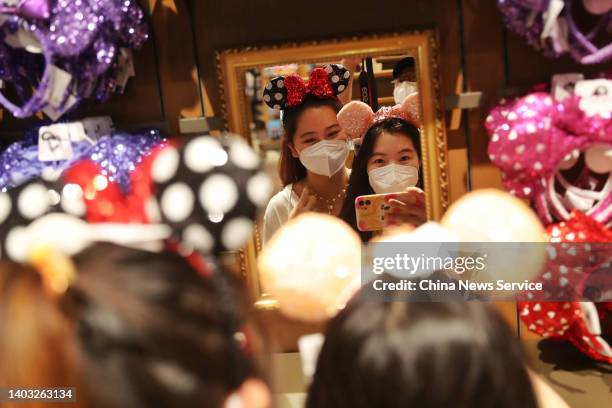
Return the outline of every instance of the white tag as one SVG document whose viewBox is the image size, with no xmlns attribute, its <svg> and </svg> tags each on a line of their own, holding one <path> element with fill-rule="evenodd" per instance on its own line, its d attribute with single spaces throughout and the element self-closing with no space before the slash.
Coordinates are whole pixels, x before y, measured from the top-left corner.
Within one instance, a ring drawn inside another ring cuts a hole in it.
<svg viewBox="0 0 612 408">
<path fill-rule="evenodd" d="M 597 79 L 593 80 L 587 80 L 579 81 L 575 87 L 575 94 L 581 97 L 580 104 L 580 109 L 587 113 L 588 116 L 593 116 L 598 114 L 603 116 L 612 111 L 612 80 L 602 79 Z"/>
<path fill-rule="evenodd" d="M 558 74 L 553 76 L 551 85 L 553 98 L 558 101 L 561 101 L 574 94 L 574 88 L 577 82 L 584 80 L 584 75 L 580 73 L 567 73 L 565 74 Z"/>
<path fill-rule="evenodd" d="M 315 372 L 318 358 L 320 351 L 325 339 L 323 334 L 319 333 L 302 336 L 298 339 L 298 347 L 300 354 L 304 376 L 310 380 Z"/>
<path fill-rule="evenodd" d="M 55 108 L 48 105 L 45 108 L 41 111 L 53 121 L 56 121 L 75 105 L 77 101 L 76 97 L 74 95 L 70 94 L 63 108 Z"/>
<path fill-rule="evenodd" d="M 128 49 L 122 48 L 120 51 L 118 64 L 119 70 L 116 81 L 117 83 L 115 90 L 120 93 L 123 93 L 128 81 L 131 77 L 135 76 L 135 71 L 132 51 Z"/>
<path fill-rule="evenodd" d="M 45 100 L 49 106 L 58 110 L 64 101 L 64 97 L 72 79 L 72 75 L 65 71 L 53 65 L 49 67 L 49 81 L 47 90 L 45 96 Z"/>
<path fill-rule="evenodd" d="M 112 134 L 114 130 L 114 125 L 112 119 L 108 116 L 103 116 L 99 117 L 86 118 L 80 121 L 83 127 L 84 133 L 82 134 L 71 134 L 72 140 L 74 143 L 82 140 L 87 140 L 94 144 L 96 140 L 103 136 L 107 136 Z"/>
<path fill-rule="evenodd" d="M 559 16 L 565 5 L 563 0 L 550 0 L 549 6 L 547 10 L 543 13 L 544 25 L 541 35 L 541 40 L 551 37 L 557 22 Z"/>
<path fill-rule="evenodd" d="M 39 128 L 38 151 L 38 159 L 43 162 L 68 160 L 73 157 L 73 153 L 71 141 L 70 130 L 71 124 L 58 124 Z"/>
</svg>

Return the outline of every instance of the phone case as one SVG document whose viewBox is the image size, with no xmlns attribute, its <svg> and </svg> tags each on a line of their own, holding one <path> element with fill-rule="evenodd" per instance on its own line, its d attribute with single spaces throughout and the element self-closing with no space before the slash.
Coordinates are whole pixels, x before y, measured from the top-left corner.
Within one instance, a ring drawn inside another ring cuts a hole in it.
<svg viewBox="0 0 612 408">
<path fill-rule="evenodd" d="M 414 192 L 409 191 L 401 193 L 377 194 L 360 196 L 356 198 L 355 203 L 357 226 L 360 231 L 378 231 L 388 226 L 388 222 L 386 219 L 386 212 L 392 208 L 387 201 L 391 198 L 399 199 L 407 203 L 416 204 L 418 200 Z"/>
</svg>

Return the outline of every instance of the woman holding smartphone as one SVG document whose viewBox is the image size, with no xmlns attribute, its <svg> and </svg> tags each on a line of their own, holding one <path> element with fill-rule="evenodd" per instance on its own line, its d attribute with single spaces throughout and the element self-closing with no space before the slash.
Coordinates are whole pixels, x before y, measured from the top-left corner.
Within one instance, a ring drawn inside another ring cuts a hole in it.
<svg viewBox="0 0 612 408">
<path fill-rule="evenodd" d="M 363 241 L 369 240 L 374 234 L 370 231 L 361 231 L 358 227 L 356 208 L 360 203 L 355 201 L 358 197 L 376 194 L 385 194 L 385 224 L 389 226 L 393 225 L 410 224 L 416 226 L 423 224 L 427 219 L 423 186 L 420 133 L 417 127 L 408 121 L 416 122 L 411 115 L 404 115 L 405 108 L 398 105 L 393 108 L 383 108 L 371 122 L 373 122 L 361 140 L 361 145 L 353 163 L 344 204 L 340 213 L 341 218 L 359 232 Z M 351 104 L 358 104 L 352 101 L 339 115 L 340 121 L 351 133 L 351 123 L 345 118 L 347 111 L 352 111 Z M 361 115 L 352 113 L 349 117 L 353 120 Z"/>
</svg>

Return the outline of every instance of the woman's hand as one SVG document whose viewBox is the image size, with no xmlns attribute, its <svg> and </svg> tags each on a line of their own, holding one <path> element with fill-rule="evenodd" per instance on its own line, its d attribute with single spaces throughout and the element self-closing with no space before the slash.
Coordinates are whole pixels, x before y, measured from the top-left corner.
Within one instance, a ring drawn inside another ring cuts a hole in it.
<svg viewBox="0 0 612 408">
<path fill-rule="evenodd" d="M 354 75 L 362 59 L 359 57 L 346 57 L 341 60 L 341 65 L 343 65 L 351 74 L 348 85 L 345 91 L 341 93 L 338 97 L 342 104 L 345 104 L 351 101 L 352 95 L 353 83 Z"/>
<path fill-rule="evenodd" d="M 388 203 L 391 208 L 386 213 L 386 217 L 388 221 L 389 225 L 394 225 L 409 224 L 418 227 L 427 221 L 427 215 L 425 205 L 425 200 L 424 191 L 415 189 L 410 191 L 414 195 L 409 202 L 402 201 L 402 197 L 388 199 Z"/>
<path fill-rule="evenodd" d="M 295 218 L 297 216 L 303 213 L 308 212 L 315 211 L 317 203 L 317 199 L 309 190 L 307 186 L 304 187 L 299 200 L 297 204 L 294 208 L 289 215 L 289 219 Z"/>
</svg>

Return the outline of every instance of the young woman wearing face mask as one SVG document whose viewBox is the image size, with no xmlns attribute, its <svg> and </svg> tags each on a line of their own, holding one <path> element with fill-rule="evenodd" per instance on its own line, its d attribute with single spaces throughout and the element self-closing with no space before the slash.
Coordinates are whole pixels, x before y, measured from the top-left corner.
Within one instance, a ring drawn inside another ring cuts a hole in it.
<svg viewBox="0 0 612 408">
<path fill-rule="evenodd" d="M 424 200 L 421 159 L 420 132 L 415 126 L 400 118 L 394 117 L 389 117 L 375 123 L 368 131 L 364 137 L 359 151 L 354 160 L 345 201 L 339 216 L 361 234 L 362 240 L 367 241 L 372 237 L 372 232 L 358 231 L 356 223 L 355 200 L 358 196 L 374 194 L 385 194 L 405 191 L 411 187 L 417 187 L 422 190 L 418 193 L 418 204 L 414 205 L 405 203 L 395 198 L 387 201 L 392 208 L 387 216 L 391 224 L 411 224 L 416 226 L 420 225 L 426 221 L 426 212 Z"/>
<path fill-rule="evenodd" d="M 346 88 L 350 74 L 338 64 L 333 71 L 328 73 L 334 94 L 320 97 L 317 93 L 312 76 L 306 92 L 299 104 L 283 109 L 282 120 L 284 131 L 281 147 L 279 174 L 284 188 L 273 197 L 268 204 L 264 217 L 263 238 L 264 244 L 287 220 L 304 212 L 312 211 L 338 215 L 344 200 L 349 173 L 345 165 L 349 152 L 347 137 L 340 126 L 336 116 L 342 106 L 336 97 L 337 93 L 341 92 Z M 278 85 L 273 85 L 268 93 L 273 99 Z M 338 81 L 338 77 L 347 82 Z M 287 82 L 289 76 L 282 81 Z M 318 77 L 319 83 L 324 81 Z"/>
</svg>

